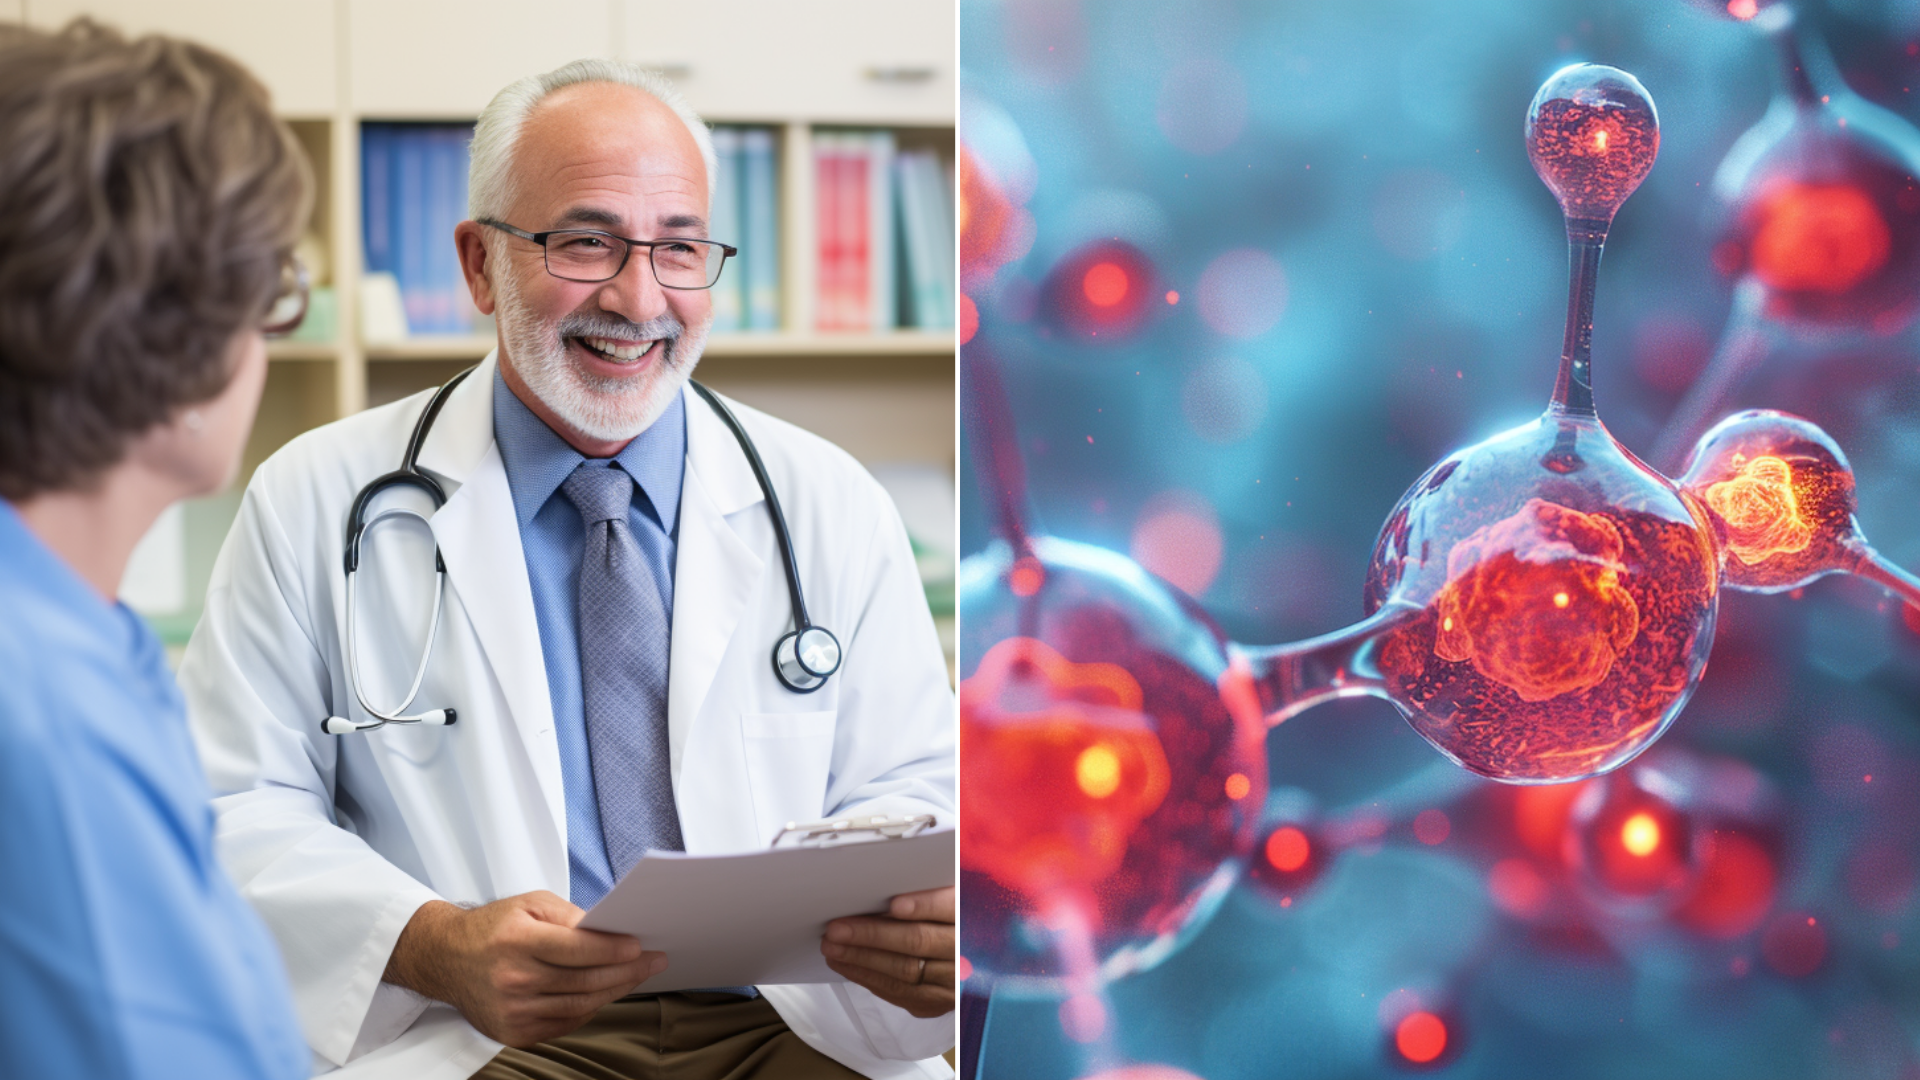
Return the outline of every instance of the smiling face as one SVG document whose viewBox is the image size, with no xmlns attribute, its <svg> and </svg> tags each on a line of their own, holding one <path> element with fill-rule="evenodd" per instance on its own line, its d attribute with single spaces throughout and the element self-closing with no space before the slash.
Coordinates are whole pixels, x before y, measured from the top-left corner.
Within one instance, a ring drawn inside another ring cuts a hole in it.
<svg viewBox="0 0 1920 1080">
<path fill-rule="evenodd" d="M 654 278 L 645 249 L 635 248 L 617 277 L 597 284 L 563 280 L 547 273 L 540 245 L 466 221 L 455 234 L 478 306 L 497 316 L 502 373 L 514 393 L 570 443 L 590 457 L 611 456 L 664 412 L 697 362 L 713 315 L 708 291 L 664 289 Z M 667 236 L 705 238 L 707 234 L 708 182 L 702 156 L 688 129 L 670 109 L 642 91 L 619 84 L 596 82 L 568 86 L 546 97 L 527 118 L 512 158 L 514 189 L 505 222 L 528 233 L 579 227 L 644 240 Z"/>
</svg>

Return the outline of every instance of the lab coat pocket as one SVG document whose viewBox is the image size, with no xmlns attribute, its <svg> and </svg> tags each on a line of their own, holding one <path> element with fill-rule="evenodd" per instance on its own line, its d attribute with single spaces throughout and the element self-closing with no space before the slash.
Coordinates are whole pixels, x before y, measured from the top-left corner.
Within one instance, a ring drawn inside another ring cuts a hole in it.
<svg viewBox="0 0 1920 1080">
<path fill-rule="evenodd" d="M 833 751 L 836 711 L 741 714 L 742 744 L 761 843 L 770 843 L 775 835 L 791 821 L 813 821 L 822 817 Z"/>
</svg>

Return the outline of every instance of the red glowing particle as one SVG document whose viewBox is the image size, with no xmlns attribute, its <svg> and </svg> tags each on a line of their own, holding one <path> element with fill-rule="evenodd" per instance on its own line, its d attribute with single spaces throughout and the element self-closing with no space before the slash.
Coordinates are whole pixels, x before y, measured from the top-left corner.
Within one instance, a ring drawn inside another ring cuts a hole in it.
<svg viewBox="0 0 1920 1080">
<path fill-rule="evenodd" d="M 1451 824 L 1447 815 L 1441 810 L 1429 808 L 1416 815 L 1413 824 L 1413 832 L 1418 841 L 1432 847 L 1445 841 L 1450 834 Z"/>
<path fill-rule="evenodd" d="M 1085 244 L 1057 261 L 1049 275 L 1046 293 L 1054 316 L 1075 333 L 1103 342 L 1129 333 L 1141 325 L 1150 312 L 1152 298 L 1156 295 L 1154 266 L 1144 253 L 1125 241 L 1104 239 Z"/>
<path fill-rule="evenodd" d="M 989 272 L 1006 260 L 1006 242 L 1014 206 L 967 146 L 961 145 L 958 154 L 958 210 L 962 265 L 965 270 Z"/>
<path fill-rule="evenodd" d="M 1770 967 L 1783 976 L 1790 978 L 1801 978 L 1811 974 L 1824 962 L 1828 949 L 1826 934 L 1813 917 L 1796 913 L 1782 915 L 1771 922 L 1761 934 L 1761 952 Z"/>
<path fill-rule="evenodd" d="M 1591 781 L 1579 781 L 1572 783 L 1527 786 L 1517 789 L 1514 795 L 1515 830 L 1522 843 L 1539 857 L 1556 859 L 1560 856 L 1573 805 Z"/>
<path fill-rule="evenodd" d="M 1225 793 L 1229 799 L 1237 801 L 1246 797 L 1251 791 L 1252 785 L 1250 780 L 1244 773 L 1233 773 L 1227 777 L 1224 786 Z"/>
<path fill-rule="evenodd" d="M 960 954 L 957 958 L 956 970 L 958 977 L 961 981 L 965 981 L 972 976 L 973 966 L 966 956 Z"/>
<path fill-rule="evenodd" d="M 1497 861 L 1490 870 L 1488 877 L 1488 891 L 1495 904 L 1509 913 L 1524 918 L 1531 918 L 1540 914 L 1545 908 L 1548 897 L 1548 885 L 1537 869 L 1526 859 L 1511 857 Z"/>
<path fill-rule="evenodd" d="M 1433 602 L 1439 625 L 1433 652 L 1447 661 L 1471 661 L 1480 674 L 1515 691 L 1524 701 L 1537 702 L 1598 685 L 1638 634 L 1640 621 L 1637 603 L 1620 581 L 1624 543 L 1619 530 L 1604 515 L 1584 513 L 1536 498 L 1528 501 L 1515 515 L 1476 530 L 1453 548 L 1448 557 L 1449 581 Z"/>
<path fill-rule="evenodd" d="M 1119 868 L 1138 825 L 1158 808 L 1168 793 L 1171 772 L 1161 743 L 1143 714 L 1141 687 L 1125 669 L 1110 663 L 1073 664 L 1035 638 L 1013 637 L 994 645 L 962 688 L 962 727 L 970 764 L 962 779 L 963 797 L 993 812 L 968 816 L 962 866 L 990 874 L 1004 884 L 1032 892 L 1101 881 Z"/>
<path fill-rule="evenodd" d="M 1180 300 L 1180 295 L 1177 291 L 1169 290 L 1165 295 L 1165 300 L 1170 305 L 1177 305 Z"/>
<path fill-rule="evenodd" d="M 970 295 L 962 293 L 960 297 L 960 329 L 959 339 L 962 344 L 970 342 L 977 332 L 979 324 L 978 308 Z"/>
<path fill-rule="evenodd" d="M 1038 560 L 1028 557 L 1017 561 L 1009 572 L 1009 587 L 1016 596 L 1030 597 L 1036 594 L 1044 583 L 1046 574 Z"/>
<path fill-rule="evenodd" d="M 1297 871 L 1306 865 L 1311 855 L 1311 843 L 1303 831 L 1293 826 L 1283 826 L 1268 836 L 1263 849 L 1267 861 L 1274 869 L 1287 873 Z"/>
<path fill-rule="evenodd" d="M 1130 286 L 1127 271 L 1112 262 L 1099 262 L 1088 268 L 1082 279 L 1082 291 L 1088 301 L 1100 307 L 1111 307 L 1121 302 L 1129 292 Z"/>
<path fill-rule="evenodd" d="M 1892 250 L 1892 232 L 1874 199 L 1852 184 L 1818 184 L 1784 183 L 1767 194 L 1759 204 L 1759 223 L 1750 243 L 1755 274 L 1772 289 L 1842 295 L 1862 283 L 1887 263 Z"/>
<path fill-rule="evenodd" d="M 1740 832 L 1721 830 L 1706 837 L 1699 876 L 1690 894 L 1673 914 L 1678 921 L 1709 937 L 1728 939 L 1742 936 L 1757 927 L 1773 901 L 1777 879 L 1773 859 L 1758 841 Z"/>
<path fill-rule="evenodd" d="M 1758 12 L 1758 0 L 1728 0 L 1726 7 L 1727 13 L 1735 19 L 1743 21 L 1751 20 Z"/>
<path fill-rule="evenodd" d="M 1530 109 L 1527 124 L 1528 153 L 1535 169 L 1570 218 L 1608 222 L 1654 166 L 1659 144 L 1658 120 L 1651 99 L 1633 76 L 1607 66 L 1582 64 L 1563 69 L 1542 86 Z"/>
<path fill-rule="evenodd" d="M 1445 1051 L 1448 1039 L 1447 1027 L 1442 1019 L 1430 1012 L 1416 1011 L 1403 1018 L 1395 1027 L 1395 1046 L 1402 1057 L 1415 1064 L 1427 1064 L 1437 1059 Z"/>
<path fill-rule="evenodd" d="M 1599 781 L 1576 804 L 1573 820 L 1577 831 L 1572 851 L 1586 883 L 1607 899 L 1635 901 L 1662 898 L 1671 900 L 1690 885 L 1697 870 L 1691 823 L 1686 813 L 1640 784 L 1638 771 L 1624 770 Z"/>
</svg>

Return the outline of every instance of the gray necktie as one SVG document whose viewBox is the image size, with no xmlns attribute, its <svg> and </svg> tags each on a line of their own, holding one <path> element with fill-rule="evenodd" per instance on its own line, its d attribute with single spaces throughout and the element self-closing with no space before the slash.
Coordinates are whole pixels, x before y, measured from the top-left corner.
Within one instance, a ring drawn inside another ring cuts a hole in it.
<svg viewBox="0 0 1920 1080">
<path fill-rule="evenodd" d="M 634 480 L 621 469 L 586 461 L 565 482 L 560 490 L 582 515 L 585 533 L 578 587 L 578 626 L 586 734 L 604 844 L 616 881 L 648 850 L 684 850 L 672 791 L 667 723 L 670 627 L 655 578 L 631 532 L 628 517 Z"/>
</svg>

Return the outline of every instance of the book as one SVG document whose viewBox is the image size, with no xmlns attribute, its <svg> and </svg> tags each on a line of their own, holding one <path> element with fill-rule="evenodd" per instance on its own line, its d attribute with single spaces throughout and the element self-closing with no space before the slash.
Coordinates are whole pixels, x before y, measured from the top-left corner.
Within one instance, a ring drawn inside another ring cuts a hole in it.
<svg viewBox="0 0 1920 1080">
<path fill-rule="evenodd" d="M 742 224 L 740 282 L 745 291 L 745 327 L 752 330 L 777 330 L 780 325 L 780 254 L 773 132 L 765 128 L 746 128 L 740 134 L 741 206 Z"/>
<path fill-rule="evenodd" d="M 890 331 L 899 325 L 895 252 L 893 163 L 896 149 L 892 131 L 878 130 L 867 134 L 867 235 L 868 327 L 875 332 Z"/>
<path fill-rule="evenodd" d="M 408 334 L 471 334 L 479 317 L 472 304 L 453 238 L 454 227 L 465 218 L 471 125 L 447 124 L 369 123 L 362 127 L 363 247 L 368 274 L 389 274 L 397 285 Z M 391 321 L 383 319 L 383 330 L 392 331 Z"/>
<path fill-rule="evenodd" d="M 711 134 L 716 160 L 708 236 L 717 241 L 745 249 L 747 245 L 742 234 L 741 129 L 718 125 Z M 713 331 L 738 331 L 746 325 L 746 302 L 743 265 L 728 265 L 712 289 Z"/>
</svg>

